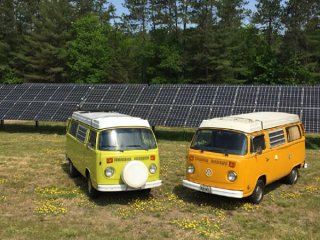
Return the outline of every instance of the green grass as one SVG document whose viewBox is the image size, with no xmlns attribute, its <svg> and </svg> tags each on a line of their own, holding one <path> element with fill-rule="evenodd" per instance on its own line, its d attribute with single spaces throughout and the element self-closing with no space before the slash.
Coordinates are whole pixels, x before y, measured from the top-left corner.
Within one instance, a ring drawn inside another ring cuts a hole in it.
<svg viewBox="0 0 320 240">
<path fill-rule="evenodd" d="M 286 185 L 279 181 L 267 187 L 267 193 L 262 203 L 258 207 L 245 202 L 247 201 L 215 196 L 189 190 L 181 186 L 181 181 L 184 177 L 184 165 L 187 149 L 194 129 L 180 130 L 182 129 L 156 128 L 161 158 L 163 186 L 152 191 L 150 196 L 137 192 L 104 193 L 95 201 L 88 199 L 85 192 L 85 182 L 83 178 L 70 179 L 67 173 L 67 164 L 64 160 L 65 147 L 64 124 L 58 123 L 41 123 L 37 130 L 31 122 L 23 125 L 6 124 L 0 132 L 0 239 L 148 239 L 320 239 L 319 221 L 320 201 L 320 164 L 319 159 L 320 139 L 318 134 L 308 135 L 307 144 L 307 160 L 309 168 L 300 170 L 300 179 L 295 186 Z"/>
</svg>

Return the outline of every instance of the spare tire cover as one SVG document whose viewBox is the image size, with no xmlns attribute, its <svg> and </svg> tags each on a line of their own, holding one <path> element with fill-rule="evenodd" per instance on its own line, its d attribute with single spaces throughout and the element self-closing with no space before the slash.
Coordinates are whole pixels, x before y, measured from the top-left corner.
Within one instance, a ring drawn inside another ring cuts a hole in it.
<svg viewBox="0 0 320 240">
<path fill-rule="evenodd" d="M 130 162 L 126 164 L 122 171 L 122 179 L 124 182 L 124 183 L 133 188 L 139 188 L 145 185 L 146 182 L 148 178 L 148 170 L 146 166 L 142 162 L 133 160 L 135 161 L 130 161 Z"/>
</svg>

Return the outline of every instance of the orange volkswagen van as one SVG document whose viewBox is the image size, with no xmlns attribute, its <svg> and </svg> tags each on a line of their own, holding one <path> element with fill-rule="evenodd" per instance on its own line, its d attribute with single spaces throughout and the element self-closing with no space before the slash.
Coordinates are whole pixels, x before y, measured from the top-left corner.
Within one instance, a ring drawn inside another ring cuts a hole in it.
<svg viewBox="0 0 320 240">
<path fill-rule="evenodd" d="M 242 198 L 247 197 L 253 203 L 259 203 L 263 200 L 265 186 L 279 179 L 284 178 L 288 184 L 295 184 L 298 179 L 298 169 L 302 167 L 306 167 L 305 158 L 305 137 L 304 128 L 298 116 L 293 114 L 274 112 L 258 112 L 204 120 L 194 136 L 188 153 L 188 157 L 186 167 L 186 178 L 183 182 L 183 186 L 192 189 L 212 194 L 236 198 Z"/>
</svg>

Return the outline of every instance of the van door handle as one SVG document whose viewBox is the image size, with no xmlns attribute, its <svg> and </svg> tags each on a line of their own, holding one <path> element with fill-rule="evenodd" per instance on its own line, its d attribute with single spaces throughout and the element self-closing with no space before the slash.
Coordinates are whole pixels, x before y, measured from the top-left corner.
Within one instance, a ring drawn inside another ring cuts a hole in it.
<svg viewBox="0 0 320 240">
<path fill-rule="evenodd" d="M 269 158 L 266 158 L 266 161 L 269 161 Z"/>
</svg>

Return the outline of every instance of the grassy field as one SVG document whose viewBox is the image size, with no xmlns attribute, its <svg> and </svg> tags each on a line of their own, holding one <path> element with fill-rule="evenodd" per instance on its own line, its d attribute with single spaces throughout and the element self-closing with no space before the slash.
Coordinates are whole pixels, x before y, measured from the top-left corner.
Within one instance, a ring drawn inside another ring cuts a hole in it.
<svg viewBox="0 0 320 240">
<path fill-rule="evenodd" d="M 67 173 L 67 164 L 64 160 L 65 135 L 63 125 L 34 127 L 25 125 L 7 125 L 0 132 L 0 239 L 127 239 L 277 239 L 320 239 L 320 163 L 319 159 L 320 140 L 319 135 L 308 135 L 307 159 L 309 168 L 300 171 L 300 178 L 297 184 L 293 186 L 286 185 L 279 181 L 267 187 L 267 193 L 261 205 L 252 205 L 241 200 L 219 197 L 189 190 L 181 186 L 181 181 L 184 177 L 184 165 L 187 147 L 193 130 L 182 131 L 158 128 L 157 133 L 161 157 L 163 186 L 152 190 L 149 197 L 138 192 L 104 193 L 95 201 L 88 199 L 85 192 L 85 180 L 82 178 L 70 179 Z"/>
</svg>

